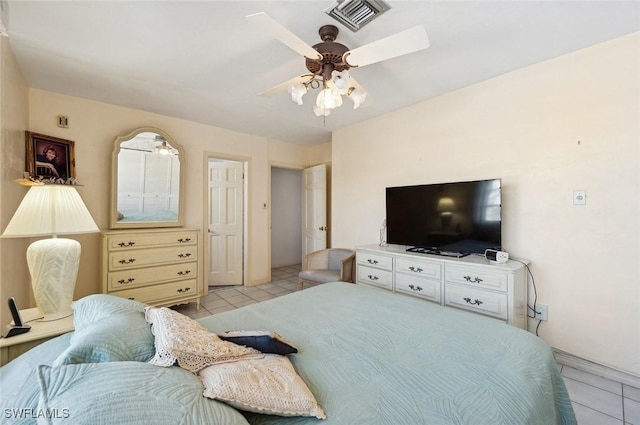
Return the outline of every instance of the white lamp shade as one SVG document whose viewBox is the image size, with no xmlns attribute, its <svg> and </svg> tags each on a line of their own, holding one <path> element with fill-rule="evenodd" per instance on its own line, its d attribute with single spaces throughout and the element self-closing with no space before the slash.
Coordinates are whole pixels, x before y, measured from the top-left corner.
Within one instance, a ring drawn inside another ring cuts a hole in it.
<svg viewBox="0 0 640 425">
<path fill-rule="evenodd" d="M 19 207 L 1 237 L 32 237 L 65 234 L 78 234 L 99 232 L 99 229 L 74 186 L 68 185 L 60 185 L 49 184 L 43 185 L 31 186 Z"/>
</svg>

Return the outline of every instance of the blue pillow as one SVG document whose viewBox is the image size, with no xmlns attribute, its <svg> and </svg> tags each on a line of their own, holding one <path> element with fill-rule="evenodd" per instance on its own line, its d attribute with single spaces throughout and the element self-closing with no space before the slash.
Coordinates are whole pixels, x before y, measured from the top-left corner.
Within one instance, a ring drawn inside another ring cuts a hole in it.
<svg viewBox="0 0 640 425">
<path fill-rule="evenodd" d="M 297 348 L 291 345 L 288 341 L 278 334 L 274 332 L 264 331 L 229 331 L 218 335 L 221 339 L 241 345 L 253 348 L 263 353 L 285 355 L 296 353 L 298 352 Z"/>
<path fill-rule="evenodd" d="M 147 305 L 137 301 L 105 294 L 92 294 L 73 302 L 72 306 L 74 313 L 74 325 L 76 329 L 94 323 L 110 318 L 113 314 L 137 312 L 144 313 L 144 309 Z"/>
<path fill-rule="evenodd" d="M 176 367 L 161 368 L 146 363 L 132 362 L 114 362 L 68 365 L 56 367 L 42 366 L 38 367 L 38 377 L 40 385 L 40 394 L 38 411 L 55 413 L 41 418 L 38 423 L 49 425 L 83 425 L 200 425 L 204 424 L 217 425 L 249 425 L 239 412 L 223 403 L 203 397 L 204 386 L 197 376 L 183 369 Z"/>
<path fill-rule="evenodd" d="M 67 364 L 121 361 L 136 361 L 145 362 L 150 360 L 155 354 L 155 340 L 149 323 L 145 320 L 144 311 L 146 305 L 138 302 L 104 294 L 96 294 L 84 298 L 74 303 L 74 321 L 75 331 L 70 341 L 70 346 L 52 363 L 53 367 Z"/>
</svg>

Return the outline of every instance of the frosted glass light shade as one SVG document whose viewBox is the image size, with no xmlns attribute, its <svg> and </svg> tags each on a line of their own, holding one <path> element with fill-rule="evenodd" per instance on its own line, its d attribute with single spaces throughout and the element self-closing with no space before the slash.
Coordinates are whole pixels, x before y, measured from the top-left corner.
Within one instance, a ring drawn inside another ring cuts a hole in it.
<svg viewBox="0 0 640 425">
<path fill-rule="evenodd" d="M 78 234 L 100 232 L 96 224 L 82 200 L 75 187 L 68 185 L 52 185 L 45 185 L 31 186 L 25 197 L 1 237 L 26 237 L 47 236 L 63 234 Z"/>
</svg>

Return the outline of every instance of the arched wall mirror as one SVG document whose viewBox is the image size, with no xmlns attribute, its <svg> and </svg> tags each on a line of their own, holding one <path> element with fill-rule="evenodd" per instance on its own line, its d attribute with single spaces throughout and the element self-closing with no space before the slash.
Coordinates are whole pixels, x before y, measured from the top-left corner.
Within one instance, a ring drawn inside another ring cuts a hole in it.
<svg viewBox="0 0 640 425">
<path fill-rule="evenodd" d="M 112 180 L 110 210 L 110 227 L 114 229 L 133 228 L 178 227 L 183 225 L 184 174 L 185 166 L 183 148 L 170 138 L 168 134 L 156 128 L 147 127 L 137 129 L 127 135 L 116 137 L 112 162 Z"/>
</svg>

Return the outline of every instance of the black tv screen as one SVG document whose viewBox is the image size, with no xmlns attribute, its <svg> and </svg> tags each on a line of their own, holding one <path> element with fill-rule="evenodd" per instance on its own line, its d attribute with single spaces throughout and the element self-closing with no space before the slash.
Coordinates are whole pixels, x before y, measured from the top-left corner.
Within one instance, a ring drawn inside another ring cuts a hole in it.
<svg viewBox="0 0 640 425">
<path fill-rule="evenodd" d="M 486 249 L 501 249 L 501 179 L 395 187 L 386 187 L 386 209 L 387 243 L 414 247 L 435 253 L 442 251 L 456 252 L 464 255 L 474 253 L 484 253 Z"/>
</svg>

